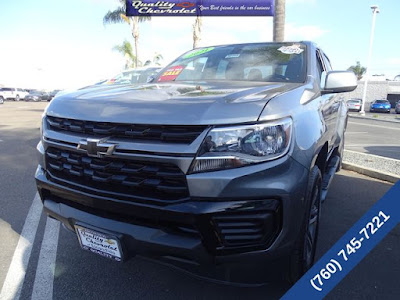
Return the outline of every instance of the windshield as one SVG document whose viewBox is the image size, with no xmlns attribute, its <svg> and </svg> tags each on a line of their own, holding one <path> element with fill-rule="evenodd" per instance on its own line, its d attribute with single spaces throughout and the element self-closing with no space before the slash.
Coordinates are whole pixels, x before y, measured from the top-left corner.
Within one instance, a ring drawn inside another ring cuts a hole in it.
<svg viewBox="0 0 400 300">
<path fill-rule="evenodd" d="M 298 43 L 294 44 L 282 43 L 272 44 L 261 44 L 233 45 L 203 48 L 197 49 L 184 54 L 167 67 L 159 76 L 156 81 L 160 82 L 167 81 L 187 81 L 210 80 L 243 81 L 274 82 L 304 82 L 306 74 L 305 67 L 305 45 Z"/>
<path fill-rule="evenodd" d="M 354 99 L 352 100 L 348 100 L 348 103 L 360 103 L 361 101 L 362 100 Z"/>
<path fill-rule="evenodd" d="M 376 100 L 375 104 L 376 103 L 384 103 L 385 104 L 389 102 L 386 100 Z"/>
</svg>

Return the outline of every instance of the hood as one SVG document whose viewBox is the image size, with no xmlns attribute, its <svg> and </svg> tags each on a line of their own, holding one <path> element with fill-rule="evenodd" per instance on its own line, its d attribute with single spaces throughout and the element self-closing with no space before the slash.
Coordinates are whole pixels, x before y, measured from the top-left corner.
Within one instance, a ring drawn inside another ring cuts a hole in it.
<svg viewBox="0 0 400 300">
<path fill-rule="evenodd" d="M 143 124 L 188 125 L 231 124 L 257 121 L 259 116 L 269 99 L 284 92 L 302 85 L 293 83 L 225 82 L 167 83 L 157 84 L 110 86 L 98 86 L 86 88 L 58 96 L 52 101 L 47 109 L 47 114 L 52 116 L 82 120 L 120 123 Z"/>
</svg>

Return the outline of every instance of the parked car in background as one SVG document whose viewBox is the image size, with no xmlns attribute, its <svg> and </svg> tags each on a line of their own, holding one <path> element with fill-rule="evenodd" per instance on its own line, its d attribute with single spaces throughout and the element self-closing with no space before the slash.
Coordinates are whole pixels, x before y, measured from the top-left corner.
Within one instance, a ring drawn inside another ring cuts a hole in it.
<svg viewBox="0 0 400 300">
<path fill-rule="evenodd" d="M 370 112 L 381 112 L 390 113 L 391 108 L 391 104 L 388 100 L 384 99 L 380 99 L 382 100 L 376 100 L 371 103 L 370 108 Z"/>
<path fill-rule="evenodd" d="M 49 93 L 49 96 L 47 100 L 50 101 L 55 97 L 57 93 L 61 91 L 62 90 L 57 89 L 59 90 L 54 90 Z"/>
<path fill-rule="evenodd" d="M 347 102 L 347 107 L 349 111 L 355 111 L 359 112 L 361 111 L 362 99 L 358 99 L 354 98 L 355 99 L 349 99 Z"/>
<path fill-rule="evenodd" d="M 0 88 L 0 96 L 2 96 L 4 100 L 8 99 L 12 99 L 13 100 L 18 101 L 22 99 L 25 99 L 25 96 L 28 95 L 28 92 L 20 88 L 16 88 L 2 87 L 4 88 Z"/>
<path fill-rule="evenodd" d="M 33 90 L 25 97 L 25 101 L 33 101 L 35 102 L 45 100 L 49 100 L 49 95 L 47 92 L 35 90 Z"/>
<path fill-rule="evenodd" d="M 36 173 L 36 183 L 47 214 L 64 223 L 65 227 L 75 233 L 83 248 L 117 261 L 122 261 L 136 255 L 145 257 L 214 279 L 242 283 L 262 283 L 285 274 L 288 281 L 295 282 L 313 265 L 316 249 L 321 207 L 335 172 L 340 169 L 344 146 L 344 137 L 348 116 L 342 93 L 353 91 L 358 84 L 354 73 L 349 71 L 333 71 L 329 59 L 321 49 L 311 42 L 271 43 L 237 44 L 194 49 L 184 54 L 156 75 L 152 82 L 144 85 L 97 86 L 57 96 L 46 109 L 42 121 L 42 136 L 38 145 L 39 163 Z"/>
<path fill-rule="evenodd" d="M 395 108 L 395 112 L 398 114 L 400 114 L 400 100 L 396 103 Z"/>
<path fill-rule="evenodd" d="M 104 82 L 103 84 L 131 84 L 146 83 L 159 72 L 162 68 L 163 67 L 140 67 L 142 68 L 138 68 L 127 70 L 122 72 L 110 79 Z"/>
</svg>

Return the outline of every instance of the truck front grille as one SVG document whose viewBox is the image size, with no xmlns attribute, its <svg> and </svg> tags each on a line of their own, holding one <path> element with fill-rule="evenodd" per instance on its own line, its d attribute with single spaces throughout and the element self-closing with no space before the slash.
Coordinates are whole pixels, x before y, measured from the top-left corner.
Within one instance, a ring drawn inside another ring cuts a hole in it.
<svg viewBox="0 0 400 300">
<path fill-rule="evenodd" d="M 46 163 L 49 174 L 55 179 L 61 180 L 84 187 L 94 189 L 98 192 L 104 192 L 115 195 L 121 195 L 130 198 L 134 201 L 139 201 L 171 202 L 187 200 L 189 196 L 185 174 L 176 166 L 172 164 L 137 161 L 124 159 L 108 158 L 98 158 L 90 157 L 83 153 L 58 149 L 50 147 L 46 152 Z"/>
<path fill-rule="evenodd" d="M 205 130 L 207 126 L 187 125 L 189 126 L 177 125 L 139 125 L 117 123 L 95 122 L 70 119 L 47 116 L 47 123 L 50 128 L 55 131 L 62 131 L 78 133 L 82 133 L 93 136 L 100 137 L 113 137 L 124 138 L 132 140 L 138 140 L 157 141 L 169 143 L 175 143 L 190 144 Z"/>
</svg>

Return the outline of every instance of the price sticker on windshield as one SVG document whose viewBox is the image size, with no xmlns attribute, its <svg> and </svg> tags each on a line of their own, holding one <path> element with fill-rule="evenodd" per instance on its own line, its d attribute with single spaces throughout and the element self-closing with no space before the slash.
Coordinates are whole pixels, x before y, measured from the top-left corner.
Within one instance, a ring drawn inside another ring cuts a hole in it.
<svg viewBox="0 0 400 300">
<path fill-rule="evenodd" d="M 301 46 L 297 45 L 292 45 L 290 46 L 283 46 L 277 49 L 279 51 L 283 53 L 284 54 L 299 54 L 303 52 L 305 50 L 299 47 Z"/>
<path fill-rule="evenodd" d="M 176 79 L 183 70 L 185 68 L 182 66 L 173 66 L 165 71 L 160 77 L 158 80 L 158 82 L 168 81 L 172 81 Z"/>
</svg>

